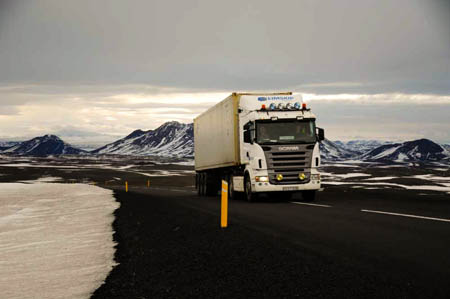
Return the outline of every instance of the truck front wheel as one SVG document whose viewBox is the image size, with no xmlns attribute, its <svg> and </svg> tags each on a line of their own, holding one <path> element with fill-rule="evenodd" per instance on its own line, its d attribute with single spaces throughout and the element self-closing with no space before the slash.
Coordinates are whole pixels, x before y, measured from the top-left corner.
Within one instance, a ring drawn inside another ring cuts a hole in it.
<svg viewBox="0 0 450 299">
<path fill-rule="evenodd" d="M 315 200 L 316 192 L 315 190 L 307 190 L 302 192 L 302 196 L 303 200 L 307 202 L 311 202 Z"/>
<path fill-rule="evenodd" d="M 257 198 L 257 194 L 253 192 L 252 191 L 252 186 L 250 177 L 247 174 L 245 177 L 245 183 L 244 181 L 245 187 L 245 192 L 246 198 L 248 202 L 254 202 Z"/>
</svg>

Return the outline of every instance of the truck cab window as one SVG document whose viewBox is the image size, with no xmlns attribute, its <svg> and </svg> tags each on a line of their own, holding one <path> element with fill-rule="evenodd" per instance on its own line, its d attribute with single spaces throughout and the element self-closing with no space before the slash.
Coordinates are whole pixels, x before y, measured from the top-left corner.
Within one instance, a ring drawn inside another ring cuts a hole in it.
<svg viewBox="0 0 450 299">
<path fill-rule="evenodd" d="M 250 121 L 244 125 L 244 142 L 247 143 L 253 143 L 253 142 L 255 138 L 255 123 Z"/>
<path fill-rule="evenodd" d="M 315 126 L 314 120 L 304 120 L 300 121 L 296 120 L 285 120 L 281 121 L 256 121 L 256 142 L 260 144 L 265 144 L 308 143 L 312 143 L 316 141 Z"/>
</svg>

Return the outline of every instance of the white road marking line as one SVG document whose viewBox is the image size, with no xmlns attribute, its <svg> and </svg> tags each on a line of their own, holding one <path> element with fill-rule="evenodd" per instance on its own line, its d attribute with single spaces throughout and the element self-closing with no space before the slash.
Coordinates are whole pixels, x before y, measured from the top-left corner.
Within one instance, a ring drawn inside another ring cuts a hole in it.
<svg viewBox="0 0 450 299">
<path fill-rule="evenodd" d="M 412 218 L 416 218 L 421 219 L 438 221 L 445 222 L 450 222 L 450 219 L 439 218 L 422 216 L 406 214 L 397 213 L 380 211 L 370 210 L 360 210 L 363 212 L 373 213 L 389 215 L 407 217 Z"/>
<path fill-rule="evenodd" d="M 329 208 L 332 207 L 328 205 L 316 204 L 308 203 L 298 202 L 290 202 L 290 203 L 302 205 L 314 206 L 319 207 Z"/>
</svg>

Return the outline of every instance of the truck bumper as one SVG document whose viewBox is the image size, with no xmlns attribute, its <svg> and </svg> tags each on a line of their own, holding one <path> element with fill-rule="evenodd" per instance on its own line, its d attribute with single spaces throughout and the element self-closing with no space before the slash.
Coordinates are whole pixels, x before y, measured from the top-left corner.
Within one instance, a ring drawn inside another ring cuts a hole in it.
<svg viewBox="0 0 450 299">
<path fill-rule="evenodd" d="M 271 192 L 288 191 L 292 192 L 308 190 L 318 190 L 322 187 L 320 181 L 310 181 L 309 183 L 303 184 L 281 185 L 277 185 L 271 184 L 268 182 L 252 182 L 252 190 L 255 192 Z"/>
</svg>

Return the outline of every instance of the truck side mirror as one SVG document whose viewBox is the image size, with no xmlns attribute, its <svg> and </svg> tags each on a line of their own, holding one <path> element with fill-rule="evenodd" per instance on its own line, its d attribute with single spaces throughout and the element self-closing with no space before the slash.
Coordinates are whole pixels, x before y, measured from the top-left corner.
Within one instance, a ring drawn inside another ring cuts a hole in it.
<svg viewBox="0 0 450 299">
<path fill-rule="evenodd" d="M 244 131 L 244 143 L 253 143 L 251 139 L 251 130 L 248 130 Z"/>
<path fill-rule="evenodd" d="M 318 130 L 318 138 L 319 142 L 324 140 L 325 138 L 324 129 L 322 128 L 317 128 Z"/>
</svg>

